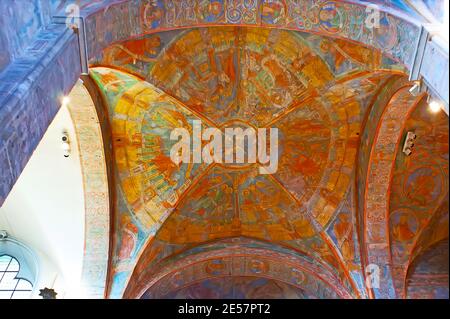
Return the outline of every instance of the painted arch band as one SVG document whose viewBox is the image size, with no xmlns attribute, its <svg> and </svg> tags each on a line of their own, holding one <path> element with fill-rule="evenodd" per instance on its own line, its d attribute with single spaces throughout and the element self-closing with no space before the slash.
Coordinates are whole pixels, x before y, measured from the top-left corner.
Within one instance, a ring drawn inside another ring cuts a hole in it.
<svg viewBox="0 0 450 319">
<path fill-rule="evenodd" d="M 229 128 L 225 128 L 224 132 L 218 128 L 212 127 L 202 130 L 202 122 L 194 119 L 192 129 L 192 138 L 190 130 L 183 128 L 176 128 L 171 133 L 170 140 L 180 140 L 171 148 L 170 155 L 171 159 L 175 164 L 179 165 L 180 163 L 211 164 L 215 163 L 220 164 L 224 163 L 229 164 L 254 164 L 258 163 L 261 165 L 259 169 L 260 174 L 275 174 L 278 169 L 279 150 L 278 149 L 278 139 L 279 135 L 278 128 L 260 128 L 256 129 L 251 127 L 245 128 L 239 127 Z M 202 147 L 203 142 L 210 142 Z M 269 140 L 267 140 L 268 131 L 270 136 Z"/>
</svg>

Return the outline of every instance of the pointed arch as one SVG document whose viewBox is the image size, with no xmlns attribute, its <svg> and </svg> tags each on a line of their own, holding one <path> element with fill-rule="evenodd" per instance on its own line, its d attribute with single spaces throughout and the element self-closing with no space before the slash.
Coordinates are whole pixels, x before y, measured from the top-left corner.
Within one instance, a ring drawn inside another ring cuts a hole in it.
<svg viewBox="0 0 450 319">
<path fill-rule="evenodd" d="M 107 163 L 102 134 L 102 130 L 96 108 L 87 88 L 83 85 L 83 81 L 78 81 L 69 96 L 71 102 L 68 107 L 75 129 L 78 143 L 83 180 L 85 211 L 85 241 L 81 285 L 85 296 L 91 298 L 104 298 L 106 294 L 106 287 L 109 258 L 110 234 L 110 214 L 111 210 Z"/>
</svg>

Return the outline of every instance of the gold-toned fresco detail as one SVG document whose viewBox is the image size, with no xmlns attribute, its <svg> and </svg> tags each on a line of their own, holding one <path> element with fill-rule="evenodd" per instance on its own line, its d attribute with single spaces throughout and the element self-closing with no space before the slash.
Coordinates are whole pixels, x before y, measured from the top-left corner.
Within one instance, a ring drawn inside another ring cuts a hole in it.
<svg viewBox="0 0 450 319">
<path fill-rule="evenodd" d="M 128 230 L 118 234 L 111 295 L 120 296 L 128 282 L 134 285 L 135 275 L 149 267 L 202 243 L 234 237 L 246 237 L 279 244 L 301 254 L 305 253 L 321 265 L 328 268 L 356 298 L 366 294 L 363 271 L 361 264 L 353 199 L 356 160 L 365 114 L 374 96 L 394 73 L 383 69 L 385 59 L 379 51 L 371 51 L 345 41 L 273 29 L 232 27 L 210 28 L 174 31 L 146 36 L 144 50 L 151 60 L 127 57 L 144 39 L 136 39 L 122 44 L 129 52 L 113 46 L 105 50 L 103 59 L 117 69 L 93 68 L 93 76 L 103 89 L 110 108 L 120 188 L 119 201 L 119 229 Z M 279 171 L 273 175 L 261 176 L 253 165 L 203 165 L 183 164 L 179 167 L 170 161 L 169 154 L 173 142 L 169 141 L 170 130 L 179 127 L 192 131 L 192 120 L 201 120 L 204 126 L 221 128 L 237 124 L 247 127 L 275 127 L 279 129 Z M 143 80 L 129 74 L 138 74 Z"/>
</svg>

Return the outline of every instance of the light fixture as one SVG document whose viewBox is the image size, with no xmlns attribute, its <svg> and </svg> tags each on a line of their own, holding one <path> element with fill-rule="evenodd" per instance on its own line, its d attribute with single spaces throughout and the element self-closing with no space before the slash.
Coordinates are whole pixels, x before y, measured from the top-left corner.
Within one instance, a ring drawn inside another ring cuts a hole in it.
<svg viewBox="0 0 450 319">
<path fill-rule="evenodd" d="M 68 105 L 70 102 L 70 98 L 67 96 L 66 96 L 62 98 L 62 106 L 68 106 Z"/>
<path fill-rule="evenodd" d="M 409 91 L 413 96 L 417 96 L 421 93 L 422 89 L 421 81 L 414 81 L 414 84 Z"/>
<path fill-rule="evenodd" d="M 69 138 L 68 134 L 64 132 L 62 138 L 62 149 L 64 153 L 64 157 L 68 158 L 70 155 L 71 151 L 71 147 Z"/>
<path fill-rule="evenodd" d="M 429 107 L 430 111 L 434 113 L 438 113 L 442 108 L 442 106 L 441 102 L 436 99 L 432 98 L 429 102 Z"/>
</svg>

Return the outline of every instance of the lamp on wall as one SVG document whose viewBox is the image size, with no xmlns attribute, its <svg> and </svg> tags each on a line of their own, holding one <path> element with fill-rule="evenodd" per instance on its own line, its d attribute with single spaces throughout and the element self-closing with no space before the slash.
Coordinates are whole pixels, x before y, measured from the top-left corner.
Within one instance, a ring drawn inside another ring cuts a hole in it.
<svg viewBox="0 0 450 319">
<path fill-rule="evenodd" d="M 434 113 L 438 113 L 439 111 L 443 109 L 442 103 L 437 99 L 430 96 L 428 103 L 430 111 Z"/>
<path fill-rule="evenodd" d="M 62 98 L 61 102 L 62 106 L 68 107 L 66 106 L 68 106 L 70 102 L 70 98 L 67 96 L 66 96 Z"/>
<path fill-rule="evenodd" d="M 64 153 L 64 157 L 68 158 L 70 155 L 71 151 L 71 147 L 68 133 L 67 132 L 63 132 L 62 139 L 62 146 L 61 146 Z"/>
<path fill-rule="evenodd" d="M 414 80 L 414 84 L 409 91 L 413 96 L 418 96 L 422 91 L 422 82 L 419 80 L 415 81 Z"/>
</svg>

